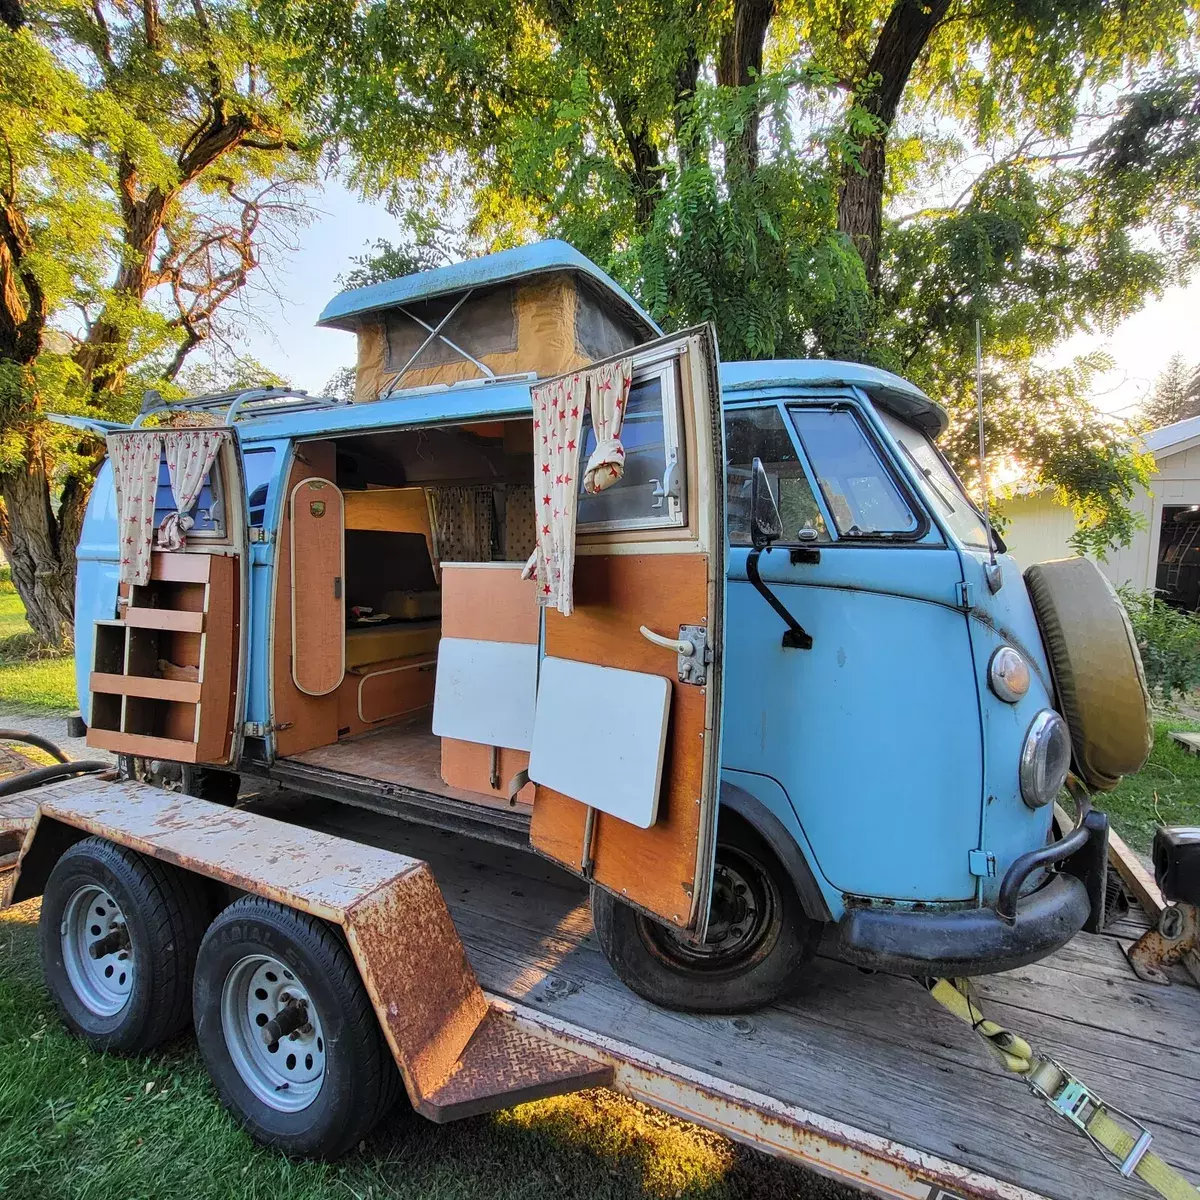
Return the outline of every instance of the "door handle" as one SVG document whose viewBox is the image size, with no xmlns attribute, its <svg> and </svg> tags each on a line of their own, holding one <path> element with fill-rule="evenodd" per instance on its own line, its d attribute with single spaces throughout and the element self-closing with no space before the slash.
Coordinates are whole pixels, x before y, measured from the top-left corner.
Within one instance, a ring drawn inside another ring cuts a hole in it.
<svg viewBox="0 0 1200 1200">
<path fill-rule="evenodd" d="M 640 633 L 651 643 L 664 649 L 672 651 L 683 657 L 692 657 L 695 653 L 695 644 L 691 641 L 683 639 L 672 639 L 654 632 L 643 624 L 640 628 Z"/>
</svg>

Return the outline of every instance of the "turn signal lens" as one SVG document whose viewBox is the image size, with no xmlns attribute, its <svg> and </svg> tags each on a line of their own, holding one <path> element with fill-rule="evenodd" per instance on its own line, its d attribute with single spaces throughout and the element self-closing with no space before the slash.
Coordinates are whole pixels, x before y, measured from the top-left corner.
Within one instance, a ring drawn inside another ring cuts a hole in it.
<svg viewBox="0 0 1200 1200">
<path fill-rule="evenodd" d="M 1032 808 L 1040 808 L 1053 801 L 1065 782 L 1071 762 L 1071 741 L 1066 723 L 1058 713 L 1047 709 L 1038 713 L 1028 731 L 1021 755 L 1019 772 L 1020 788 L 1025 803 Z"/>
<path fill-rule="evenodd" d="M 1030 669 L 1024 657 L 1016 650 L 1008 646 L 1002 646 L 994 652 L 989 663 L 988 678 L 990 688 L 998 698 L 1009 703 L 1015 703 L 1025 696 L 1030 686 Z"/>
</svg>

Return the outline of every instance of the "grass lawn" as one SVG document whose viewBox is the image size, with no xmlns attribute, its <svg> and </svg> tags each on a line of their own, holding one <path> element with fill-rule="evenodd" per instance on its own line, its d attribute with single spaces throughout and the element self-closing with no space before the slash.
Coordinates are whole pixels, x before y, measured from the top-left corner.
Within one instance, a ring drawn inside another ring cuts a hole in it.
<svg viewBox="0 0 1200 1200">
<path fill-rule="evenodd" d="M 531 1104 L 497 1115 L 437 1127 L 401 1105 L 367 1144 L 336 1164 L 292 1162 L 255 1146 L 220 1108 L 189 1038 L 145 1059 L 123 1059 L 91 1053 L 62 1029 L 43 988 L 36 950 L 36 900 L 0 913 L 0 1196 L 7 1200 L 137 1200 L 179 1195 L 187 1200 L 487 1200 L 689 1198 L 709 1200 L 854 1200 L 859 1194 L 602 1090 Z"/>
<path fill-rule="evenodd" d="M 1168 735 L 1171 729 L 1200 730 L 1200 721 L 1167 716 L 1154 721 L 1154 748 L 1146 765 L 1137 775 L 1125 778 L 1113 792 L 1095 797 L 1096 806 L 1108 813 L 1112 825 L 1133 848 L 1149 854 L 1156 826 L 1175 824 L 1200 825 L 1200 758 L 1184 750 Z"/>
<path fill-rule="evenodd" d="M 28 642 L 32 632 L 25 620 L 23 607 L 9 578 L 8 567 L 4 566 L 0 573 L 0 704 L 31 710 L 69 710 L 77 707 L 73 655 L 62 655 L 26 657 Z"/>
</svg>

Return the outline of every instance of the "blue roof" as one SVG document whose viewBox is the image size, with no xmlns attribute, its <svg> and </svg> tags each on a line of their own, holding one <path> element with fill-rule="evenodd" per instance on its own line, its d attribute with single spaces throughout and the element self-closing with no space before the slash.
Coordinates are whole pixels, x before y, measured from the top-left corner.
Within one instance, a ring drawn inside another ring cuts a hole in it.
<svg viewBox="0 0 1200 1200">
<path fill-rule="evenodd" d="M 949 419 L 943 407 L 910 382 L 890 372 L 864 364 L 837 360 L 806 359 L 802 360 L 763 360 L 720 364 L 720 377 L 724 399 L 732 402 L 744 397 L 738 393 L 761 392 L 770 389 L 797 387 L 853 387 L 861 389 L 880 407 L 936 436 L 946 428 Z"/>
<path fill-rule="evenodd" d="M 466 260 L 446 266 L 340 293 L 326 305 L 317 322 L 318 326 L 353 329 L 357 318 L 365 314 L 420 300 L 540 274 L 568 271 L 586 276 L 629 317 L 656 337 L 663 333 L 654 320 L 616 282 L 576 249 L 562 240 L 553 239 Z"/>
</svg>

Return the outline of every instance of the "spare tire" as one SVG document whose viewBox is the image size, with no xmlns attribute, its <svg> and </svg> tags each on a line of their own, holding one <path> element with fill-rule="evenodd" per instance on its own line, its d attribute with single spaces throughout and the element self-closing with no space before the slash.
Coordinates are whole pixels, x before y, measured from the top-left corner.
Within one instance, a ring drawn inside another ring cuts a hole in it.
<svg viewBox="0 0 1200 1200">
<path fill-rule="evenodd" d="M 1024 575 L 1050 663 L 1059 709 L 1070 729 L 1075 773 L 1093 790 L 1107 791 L 1115 788 L 1124 775 L 1135 773 L 1144 765 L 1152 745 L 1148 694 L 1143 667 L 1130 621 L 1111 584 L 1091 561 L 1080 557 L 1033 564 Z"/>
</svg>

